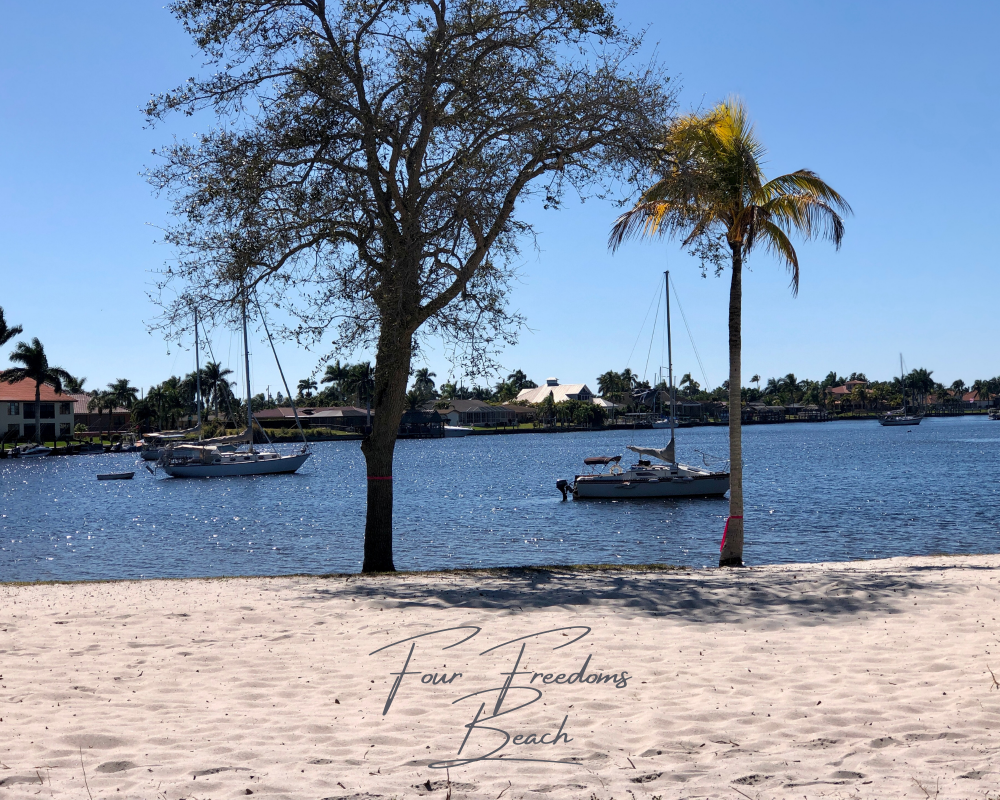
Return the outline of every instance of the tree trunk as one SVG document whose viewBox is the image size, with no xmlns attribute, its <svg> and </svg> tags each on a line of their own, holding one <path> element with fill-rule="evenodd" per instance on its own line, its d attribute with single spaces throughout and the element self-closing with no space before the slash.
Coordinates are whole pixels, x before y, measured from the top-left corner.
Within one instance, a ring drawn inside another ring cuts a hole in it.
<svg viewBox="0 0 1000 800">
<path fill-rule="evenodd" d="M 732 246 L 732 274 L 729 313 L 729 423 L 730 457 L 730 505 L 724 542 L 720 554 L 719 567 L 743 566 L 744 536 L 741 433 L 742 412 L 741 397 L 741 360 L 742 242 Z"/>
<path fill-rule="evenodd" d="M 40 423 L 40 382 L 36 382 L 35 405 L 34 403 L 35 417 L 35 436 L 36 444 L 41 444 Z"/>
<path fill-rule="evenodd" d="M 406 404 L 406 385 L 409 375 L 412 350 L 412 333 L 384 323 L 377 347 L 374 379 L 375 387 L 371 405 L 372 417 L 369 432 L 362 441 L 361 448 L 366 460 L 367 484 L 367 509 L 362 573 L 395 571 L 392 546 L 393 480 L 393 455 L 399 427 Z"/>
</svg>

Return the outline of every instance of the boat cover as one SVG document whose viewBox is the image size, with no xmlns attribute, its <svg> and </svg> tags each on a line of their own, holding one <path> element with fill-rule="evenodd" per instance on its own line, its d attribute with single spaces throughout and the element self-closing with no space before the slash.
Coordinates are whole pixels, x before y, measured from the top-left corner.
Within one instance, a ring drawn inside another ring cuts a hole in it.
<svg viewBox="0 0 1000 800">
<path fill-rule="evenodd" d="M 631 446 L 627 446 L 628 449 L 639 454 L 654 457 L 660 460 L 671 464 L 676 463 L 675 452 L 675 445 L 673 439 L 666 447 L 661 449 Z"/>
</svg>

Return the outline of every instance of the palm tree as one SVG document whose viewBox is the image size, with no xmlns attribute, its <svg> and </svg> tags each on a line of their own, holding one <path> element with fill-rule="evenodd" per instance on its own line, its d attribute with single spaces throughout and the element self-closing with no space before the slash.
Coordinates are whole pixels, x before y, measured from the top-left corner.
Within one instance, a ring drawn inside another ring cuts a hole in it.
<svg viewBox="0 0 1000 800">
<path fill-rule="evenodd" d="M 364 401 L 368 403 L 374 390 L 374 371 L 369 362 L 363 362 L 348 367 L 348 375 L 344 382 L 345 391 L 353 395 L 358 403 Z"/>
<path fill-rule="evenodd" d="M 529 379 L 522 370 L 518 369 L 507 376 L 507 382 L 511 384 L 518 394 L 523 389 L 537 388 L 537 384 Z"/>
<path fill-rule="evenodd" d="M 109 393 L 113 402 L 113 407 L 120 407 L 130 411 L 133 406 L 138 400 L 138 389 L 130 385 L 128 379 L 119 379 L 109 385 Z"/>
<path fill-rule="evenodd" d="M 612 229 L 610 245 L 613 250 L 635 236 L 680 236 L 684 245 L 721 268 L 728 258 L 732 270 L 729 309 L 729 350 L 730 508 L 727 533 L 720 557 L 720 566 L 741 566 L 744 540 L 741 417 L 741 360 L 742 274 L 744 262 L 758 244 L 779 258 L 789 268 L 793 296 L 799 289 L 799 259 L 787 234 L 796 231 L 808 239 L 815 235 L 831 240 L 839 248 L 845 230 L 841 214 L 850 213 L 850 205 L 812 171 L 800 170 L 767 181 L 761 167 L 766 150 L 757 138 L 742 101 L 729 99 L 706 113 L 681 117 L 666 130 L 658 170 L 659 180 L 646 190 L 633 208 L 619 217 Z"/>
<path fill-rule="evenodd" d="M 311 378 L 300 379 L 297 388 L 299 398 L 311 398 L 313 393 L 317 388 L 317 382 Z"/>
<path fill-rule="evenodd" d="M 342 399 L 344 393 L 343 388 L 343 384 L 348 375 L 348 368 L 340 363 L 339 358 L 334 365 L 327 364 L 324 375 L 319 382 L 333 384 L 333 391 L 337 400 Z"/>
<path fill-rule="evenodd" d="M 204 388 L 209 392 L 214 408 L 216 421 L 219 417 L 220 401 L 229 401 L 232 396 L 232 384 L 225 378 L 232 373 L 232 369 L 222 368 L 218 362 L 208 362 L 203 369 L 202 379 Z"/>
<path fill-rule="evenodd" d="M 70 394 L 79 394 L 84 392 L 84 385 L 88 378 L 84 377 L 77 378 L 71 376 L 71 378 L 64 382 L 64 390 Z"/>
<path fill-rule="evenodd" d="M 36 336 L 30 345 L 24 342 L 18 342 L 14 351 L 8 359 L 23 366 L 8 369 L 0 373 L 0 379 L 12 384 L 24 380 L 35 381 L 35 442 L 41 444 L 40 417 L 40 389 L 43 384 L 49 384 L 57 394 L 61 394 L 63 382 L 72 377 L 69 373 L 60 367 L 50 365 L 41 342 Z"/>
<path fill-rule="evenodd" d="M 801 383 L 794 374 L 790 373 L 778 381 L 779 385 L 783 394 L 787 393 L 787 395 L 790 399 L 790 402 L 795 403 L 800 395 L 801 391 Z"/>
<path fill-rule="evenodd" d="M 22 326 L 18 325 L 9 327 L 5 319 L 4 309 L 0 306 L 0 346 L 4 345 L 16 336 L 23 332 Z"/>
<path fill-rule="evenodd" d="M 760 383 L 761 379 L 759 374 L 754 374 L 750 381 L 752 383 L 756 383 L 757 385 L 758 393 L 760 390 Z"/>
<path fill-rule="evenodd" d="M 108 429 L 108 433 L 109 439 L 111 434 L 113 412 L 114 406 L 114 399 L 110 392 L 102 391 L 96 391 L 90 397 L 88 404 L 88 412 L 98 414 L 98 427 L 100 424 L 100 419 L 105 409 L 109 412 Z"/>
<path fill-rule="evenodd" d="M 434 377 L 436 377 L 436 373 L 430 372 L 429 368 L 424 367 L 416 370 L 414 377 L 414 389 L 425 396 L 431 396 L 434 394 L 435 384 Z"/>
</svg>

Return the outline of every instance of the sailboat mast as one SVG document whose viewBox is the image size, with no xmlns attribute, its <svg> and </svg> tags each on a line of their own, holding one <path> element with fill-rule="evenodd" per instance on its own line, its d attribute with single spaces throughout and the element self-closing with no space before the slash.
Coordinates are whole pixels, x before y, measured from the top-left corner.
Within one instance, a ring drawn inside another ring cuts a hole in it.
<svg viewBox="0 0 1000 800">
<path fill-rule="evenodd" d="M 669 290 L 669 273 L 668 269 L 665 273 L 666 313 L 668 356 L 668 374 L 670 406 L 670 416 L 671 448 L 673 448 L 674 438 L 674 430 L 676 417 L 675 408 L 675 396 L 672 369 L 672 347 Z"/>
<path fill-rule="evenodd" d="M 244 347 L 246 390 L 247 412 L 248 416 L 249 446 L 249 452 L 254 453 L 251 393 L 250 370 L 249 351 L 247 325 L 246 290 L 244 286 L 242 306 L 242 320 Z"/>
<path fill-rule="evenodd" d="M 905 373 L 903 363 L 903 357 L 901 353 L 900 354 L 901 383 L 903 406 L 902 413 L 904 417 L 907 413 L 906 389 L 905 384 Z"/>
<path fill-rule="evenodd" d="M 195 352 L 196 358 L 196 383 L 198 436 L 200 442 L 202 438 L 202 398 L 199 347 L 198 316 L 196 307 L 194 313 Z"/>
</svg>

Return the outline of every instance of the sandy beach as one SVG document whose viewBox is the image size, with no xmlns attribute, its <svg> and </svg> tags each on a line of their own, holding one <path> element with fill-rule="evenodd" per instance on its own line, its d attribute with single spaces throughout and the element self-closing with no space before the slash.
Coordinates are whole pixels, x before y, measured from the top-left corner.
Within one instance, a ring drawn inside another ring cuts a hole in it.
<svg viewBox="0 0 1000 800">
<path fill-rule="evenodd" d="M 733 571 L 524 571 L 360 577 L 299 577 L 0 586 L 0 797 L 271 798 L 520 798 L 839 797 L 982 798 L 1000 795 L 1000 690 L 989 669 L 1000 675 L 998 555 L 765 567 Z"/>
</svg>

